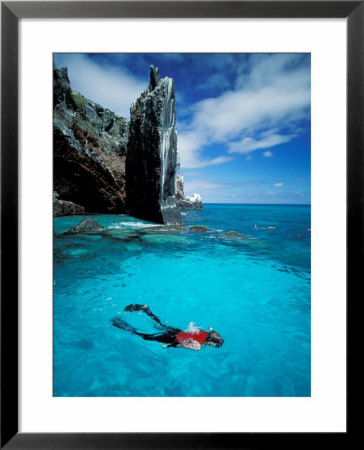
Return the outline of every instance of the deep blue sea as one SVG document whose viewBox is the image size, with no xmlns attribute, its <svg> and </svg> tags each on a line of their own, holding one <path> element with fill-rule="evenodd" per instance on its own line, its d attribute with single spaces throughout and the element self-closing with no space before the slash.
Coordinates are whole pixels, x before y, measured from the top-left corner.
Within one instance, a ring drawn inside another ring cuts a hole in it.
<svg viewBox="0 0 364 450">
<path fill-rule="evenodd" d="M 92 217 L 109 230 L 102 235 L 77 235 L 62 234 L 81 220 L 81 216 L 54 218 L 54 396 L 309 396 L 311 388 L 310 301 L 310 206 L 205 204 L 203 211 L 183 211 L 184 225 L 206 225 L 210 231 L 203 233 L 184 232 L 177 234 L 155 228 L 154 224 L 124 215 L 98 215 Z M 157 342 L 146 341 L 131 333 L 112 326 L 110 320 L 117 316 L 142 332 L 150 333 L 157 332 L 151 319 L 142 312 L 124 312 L 125 306 L 132 303 L 145 304 L 165 323 L 183 330 L 193 325 L 207 330 L 210 325 L 221 334 L 225 342 L 221 348 L 203 346 L 200 351 L 175 348 L 164 348 Z M 245 237 L 223 236 L 226 231 L 237 231 Z"/>
</svg>

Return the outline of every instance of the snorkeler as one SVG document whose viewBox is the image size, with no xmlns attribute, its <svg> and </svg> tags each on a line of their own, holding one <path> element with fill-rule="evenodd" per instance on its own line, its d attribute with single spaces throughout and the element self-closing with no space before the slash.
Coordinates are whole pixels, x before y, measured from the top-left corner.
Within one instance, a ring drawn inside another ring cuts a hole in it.
<svg viewBox="0 0 364 450">
<path fill-rule="evenodd" d="M 138 331 L 123 320 L 117 317 L 111 319 L 112 325 L 120 329 L 130 332 L 143 338 L 144 340 L 160 342 L 162 344 L 169 344 L 167 345 L 163 345 L 164 348 L 174 347 L 185 348 L 193 350 L 200 350 L 203 344 L 221 347 L 224 341 L 219 333 L 218 333 L 209 327 L 210 331 L 209 332 L 201 330 L 194 332 L 189 330 L 185 331 L 163 324 L 158 317 L 153 314 L 147 305 L 130 304 L 124 310 L 129 312 L 138 311 L 142 311 L 152 318 L 158 325 L 162 332 L 163 333 L 147 334 L 138 332 Z"/>
</svg>

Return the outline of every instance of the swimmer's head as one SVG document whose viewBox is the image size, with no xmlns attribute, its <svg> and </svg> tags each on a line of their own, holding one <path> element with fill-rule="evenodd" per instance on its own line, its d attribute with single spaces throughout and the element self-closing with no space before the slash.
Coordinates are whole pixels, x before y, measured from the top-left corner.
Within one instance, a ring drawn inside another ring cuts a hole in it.
<svg viewBox="0 0 364 450">
<path fill-rule="evenodd" d="M 221 347 L 223 345 L 224 341 L 221 336 L 220 334 L 215 331 L 210 327 L 209 326 L 210 331 L 208 334 L 207 339 L 207 343 L 211 345 L 213 345 L 217 347 Z"/>
</svg>

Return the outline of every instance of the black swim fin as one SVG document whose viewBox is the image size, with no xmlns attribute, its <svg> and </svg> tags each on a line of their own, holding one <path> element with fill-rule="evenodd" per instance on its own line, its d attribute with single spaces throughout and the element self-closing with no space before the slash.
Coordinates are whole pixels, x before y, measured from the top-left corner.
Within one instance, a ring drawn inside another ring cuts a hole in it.
<svg viewBox="0 0 364 450">
<path fill-rule="evenodd" d="M 147 305 L 134 304 L 130 304 L 124 308 L 124 311 L 130 311 L 128 312 L 139 311 L 143 311 L 149 308 L 148 307 Z"/>
<path fill-rule="evenodd" d="M 118 328 L 126 331 L 130 331 L 132 332 L 137 331 L 126 322 L 118 317 L 114 317 L 116 318 L 112 318 L 111 321 L 112 325 Z"/>
</svg>

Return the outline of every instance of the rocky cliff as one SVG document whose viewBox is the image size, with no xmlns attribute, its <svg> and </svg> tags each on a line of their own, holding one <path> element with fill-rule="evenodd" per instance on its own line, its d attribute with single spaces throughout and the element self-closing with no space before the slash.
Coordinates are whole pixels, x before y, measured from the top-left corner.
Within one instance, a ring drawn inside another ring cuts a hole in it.
<svg viewBox="0 0 364 450">
<path fill-rule="evenodd" d="M 178 207 L 182 210 L 191 209 L 203 209 L 202 199 L 199 194 L 194 194 L 191 196 L 184 196 L 184 180 L 183 176 L 177 176 L 177 191 L 176 195 L 177 203 Z"/>
<path fill-rule="evenodd" d="M 72 91 L 66 68 L 54 69 L 54 110 L 53 133 L 54 165 L 54 215 L 79 214 L 83 212 L 116 213 L 126 213 L 125 166 L 125 158 L 128 133 L 128 124 L 126 119 L 84 97 L 79 93 Z"/>
<path fill-rule="evenodd" d="M 151 66 L 149 86 L 131 106 L 130 126 L 126 160 L 126 177 L 127 209 L 132 216 L 164 224 L 182 224 L 180 211 L 177 205 L 176 196 L 176 177 L 178 169 L 177 144 L 177 134 L 174 128 L 176 120 L 175 107 L 175 93 L 173 79 L 167 77 L 160 80 L 158 69 Z"/>
<path fill-rule="evenodd" d="M 176 179 L 179 168 L 177 149 L 177 134 L 174 128 L 176 123 L 174 82 L 171 78 L 160 78 L 158 69 L 151 66 L 149 86 L 131 106 L 131 119 L 129 124 L 127 120 L 76 92 L 72 91 L 66 68 L 54 69 L 54 186 L 53 203 L 55 216 L 91 213 L 128 213 L 135 217 L 170 225 L 182 225 L 180 209 L 202 209 L 201 197 L 195 193 L 191 198 L 183 194 L 183 177 Z"/>
</svg>

